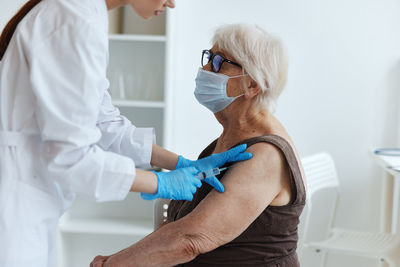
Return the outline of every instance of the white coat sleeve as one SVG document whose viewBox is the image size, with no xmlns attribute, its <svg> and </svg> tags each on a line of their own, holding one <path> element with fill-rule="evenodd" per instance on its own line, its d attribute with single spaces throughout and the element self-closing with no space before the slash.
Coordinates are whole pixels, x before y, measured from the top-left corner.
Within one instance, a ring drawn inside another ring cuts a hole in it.
<svg viewBox="0 0 400 267">
<path fill-rule="evenodd" d="M 102 132 L 102 136 L 98 144 L 105 150 L 111 151 L 132 158 L 138 168 L 151 168 L 150 164 L 152 151 L 152 146 L 155 141 L 155 134 L 153 128 L 136 128 L 126 117 L 122 116 L 117 108 L 113 106 L 111 98 L 107 90 L 105 92 L 103 98 L 97 125 Z"/>
<path fill-rule="evenodd" d="M 101 32 L 87 22 L 77 21 L 74 25 L 70 23 L 54 32 L 39 45 L 32 48 L 32 53 L 28 57 L 31 70 L 31 81 L 36 99 L 36 105 L 35 116 L 40 130 L 43 143 L 40 155 L 43 166 L 49 176 L 65 189 L 96 201 L 108 201 L 125 199 L 134 180 L 135 174 L 135 165 L 132 159 L 115 153 L 105 151 L 96 144 L 101 139 L 101 132 L 96 125 L 100 110 L 104 89 L 108 84 L 106 76 L 108 40 L 106 34 Z"/>
</svg>

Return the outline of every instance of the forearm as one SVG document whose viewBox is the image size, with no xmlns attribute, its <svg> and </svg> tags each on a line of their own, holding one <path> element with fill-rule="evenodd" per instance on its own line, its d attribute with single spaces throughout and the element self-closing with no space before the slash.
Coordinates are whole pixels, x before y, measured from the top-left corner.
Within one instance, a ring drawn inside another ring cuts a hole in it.
<svg viewBox="0 0 400 267">
<path fill-rule="evenodd" d="M 157 192 L 157 188 L 158 184 L 157 181 L 157 177 L 155 173 L 149 171 L 145 171 L 138 169 L 136 169 L 136 176 L 130 190 L 132 192 L 138 192 L 149 193 L 153 194 Z"/>
<path fill-rule="evenodd" d="M 178 160 L 178 155 L 163 148 L 155 144 L 154 143 L 152 147 L 151 164 L 152 166 L 156 166 L 161 168 L 170 170 L 174 170 L 177 164 Z"/>
<path fill-rule="evenodd" d="M 137 243 L 109 258 L 104 266 L 139 266 L 144 267 L 167 266 L 171 266 L 190 261 L 196 257 L 200 252 L 196 243 L 187 229 L 191 227 L 179 221 L 178 222 L 170 223 L 160 228 L 148 236 Z"/>
</svg>

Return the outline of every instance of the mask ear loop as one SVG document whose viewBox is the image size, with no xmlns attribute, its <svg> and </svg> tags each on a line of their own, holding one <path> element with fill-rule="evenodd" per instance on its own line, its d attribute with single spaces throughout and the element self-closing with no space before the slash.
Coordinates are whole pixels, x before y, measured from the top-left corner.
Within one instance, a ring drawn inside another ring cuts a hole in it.
<svg viewBox="0 0 400 267">
<path fill-rule="evenodd" d="M 249 74 L 243 74 L 234 76 L 227 76 L 230 78 L 228 79 L 241 77 L 248 76 L 249 76 Z"/>
<path fill-rule="evenodd" d="M 249 76 L 249 74 L 244 73 L 244 71 L 242 68 L 242 73 L 244 74 L 233 76 L 228 77 L 230 78 L 235 78 Z M 242 90 L 245 91 L 246 91 L 246 85 L 244 81 L 243 81 L 242 85 L 244 89 Z M 239 97 L 243 96 L 246 94 L 244 93 L 242 94 L 241 94 L 237 96 L 233 97 L 236 99 Z"/>
<path fill-rule="evenodd" d="M 236 99 L 245 95 L 244 93 L 237 96 L 232 97 L 236 100 Z"/>
</svg>

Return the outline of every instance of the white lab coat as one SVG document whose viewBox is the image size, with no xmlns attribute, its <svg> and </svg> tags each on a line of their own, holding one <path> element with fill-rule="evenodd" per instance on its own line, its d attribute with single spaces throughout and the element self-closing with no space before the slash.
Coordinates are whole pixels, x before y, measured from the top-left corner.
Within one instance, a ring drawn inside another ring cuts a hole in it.
<svg viewBox="0 0 400 267">
<path fill-rule="evenodd" d="M 108 62 L 107 9 L 104 0 L 43 0 L 20 23 L 0 65 L 0 267 L 42 266 L 55 266 L 55 236 L 59 217 L 69 208 L 76 195 L 80 195 L 96 201 L 122 200 L 126 197 L 134 180 L 136 167 L 149 167 L 154 134 L 153 128 L 136 128 L 114 108 L 107 90 L 109 84 L 106 78 L 106 69 Z"/>
</svg>

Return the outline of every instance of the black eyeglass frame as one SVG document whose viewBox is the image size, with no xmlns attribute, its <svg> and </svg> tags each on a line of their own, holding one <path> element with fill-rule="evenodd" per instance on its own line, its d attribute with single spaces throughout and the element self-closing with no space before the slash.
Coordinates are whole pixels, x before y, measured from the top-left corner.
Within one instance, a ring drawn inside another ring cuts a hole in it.
<svg viewBox="0 0 400 267">
<path fill-rule="evenodd" d="M 221 55 L 217 53 L 215 54 L 210 50 L 206 50 L 208 49 L 202 51 L 202 53 L 201 63 L 202 67 L 204 67 L 204 63 L 203 65 L 204 60 L 204 56 L 207 51 L 210 55 L 210 57 L 207 63 L 212 62 L 211 65 L 211 70 L 216 73 L 218 73 L 222 67 L 223 63 L 227 62 L 228 63 L 236 66 L 242 68 L 242 66 L 241 65 L 237 63 L 232 61 L 225 58 Z M 219 69 L 217 70 L 214 69 L 214 65 L 212 61 L 214 60 L 215 56 L 219 56 L 222 60 L 220 64 L 219 65 Z"/>
</svg>

